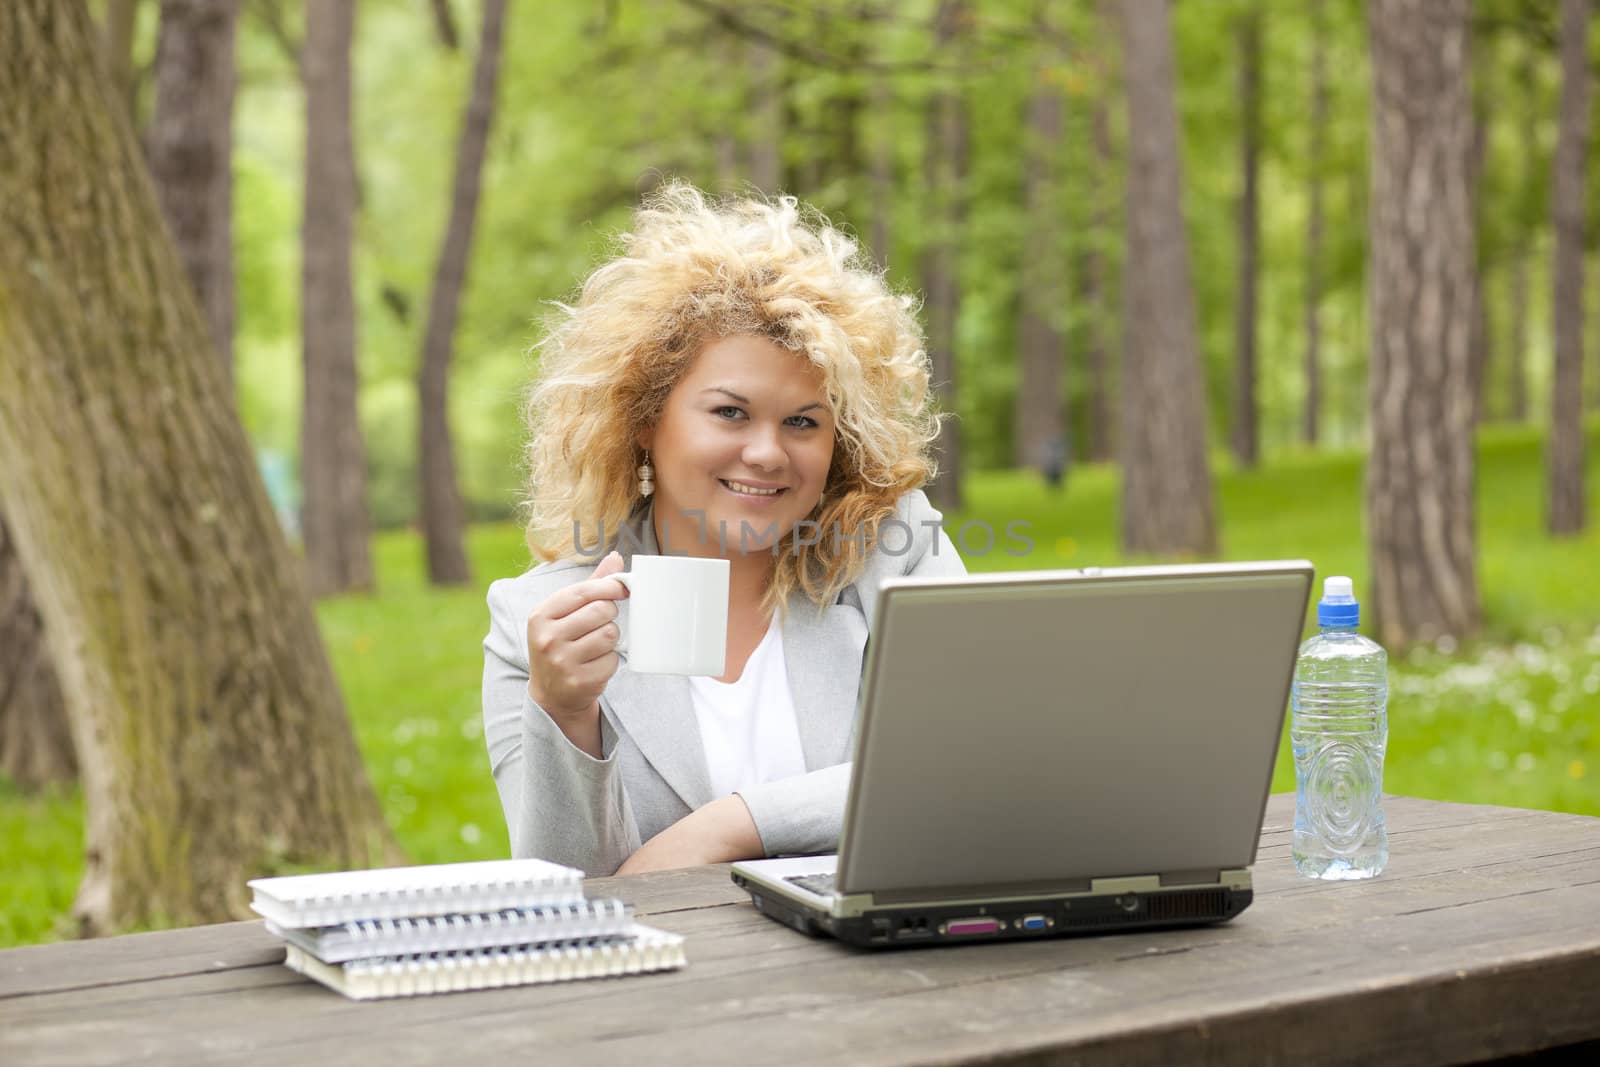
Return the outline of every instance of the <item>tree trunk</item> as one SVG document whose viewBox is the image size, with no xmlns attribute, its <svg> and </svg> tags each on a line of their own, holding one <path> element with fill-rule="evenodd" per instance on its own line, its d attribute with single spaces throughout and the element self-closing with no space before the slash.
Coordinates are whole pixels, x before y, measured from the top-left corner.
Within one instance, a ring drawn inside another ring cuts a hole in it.
<svg viewBox="0 0 1600 1067">
<path fill-rule="evenodd" d="M 1368 11 L 1374 85 L 1374 125 L 1370 233 L 1371 366 L 1369 380 L 1370 457 L 1366 474 L 1367 527 L 1373 576 L 1370 597 L 1381 641 L 1393 649 L 1446 635 L 1463 636 L 1478 627 L 1479 607 L 1475 576 L 1474 471 L 1470 343 L 1475 244 L 1469 185 L 1473 127 L 1470 99 L 1468 3 L 1464 0 L 1374 0 Z"/>
<path fill-rule="evenodd" d="M 1054 320 L 1066 298 L 1061 267 L 1062 243 L 1055 224 L 1057 199 L 1053 191 L 1055 164 L 1061 134 L 1062 104 L 1060 87 L 1052 82 L 1049 64 L 1041 63 L 1036 68 L 1033 91 L 1027 105 L 1023 200 L 1027 220 L 1019 282 L 1021 315 L 1019 325 L 1020 370 L 1015 412 L 1014 463 L 1018 466 L 1058 467 L 1066 446 L 1062 414 L 1061 384 L 1064 355 L 1063 337 Z"/>
<path fill-rule="evenodd" d="M 786 115 L 780 59 L 775 50 L 765 43 L 753 39 L 746 42 L 746 53 L 753 98 L 752 111 L 755 123 L 754 133 L 749 140 L 750 161 L 749 170 L 750 179 L 757 189 L 770 196 L 781 192 L 784 161 L 782 149 Z"/>
<path fill-rule="evenodd" d="M 1235 311 L 1235 376 L 1233 397 L 1232 448 L 1237 465 L 1246 469 L 1255 467 L 1259 457 L 1256 352 L 1259 234 L 1259 162 L 1261 134 L 1261 13 L 1252 5 L 1241 18 L 1237 30 L 1240 55 L 1239 94 L 1241 109 L 1240 154 L 1242 185 L 1237 214 L 1239 259 Z"/>
<path fill-rule="evenodd" d="M 141 0 L 107 0 L 101 35 L 101 49 L 110 84 L 130 120 L 136 122 L 136 81 L 132 57 Z"/>
<path fill-rule="evenodd" d="M 951 416 L 943 421 L 933 448 L 938 473 L 926 491 L 933 503 L 946 513 L 962 507 L 962 436 L 958 416 L 958 363 L 955 346 L 961 299 L 958 252 L 963 220 L 968 151 L 968 132 L 965 102 L 959 89 L 943 85 L 932 94 L 928 107 L 925 175 L 931 233 L 924 247 L 922 271 L 928 327 L 928 347 L 938 408 Z M 935 18 L 936 52 L 949 55 L 965 32 L 968 15 L 964 0 L 941 0 Z"/>
<path fill-rule="evenodd" d="M 231 383 L 235 310 L 232 235 L 232 123 L 236 79 L 234 53 L 240 0 L 162 0 L 158 48 L 155 65 L 156 97 L 154 115 L 145 134 L 147 156 L 163 213 L 182 261 L 205 314 L 213 347 Z"/>
<path fill-rule="evenodd" d="M 1516 423 L 1525 423 L 1529 417 L 1527 378 L 1527 351 L 1529 340 L 1529 277 L 1533 256 L 1533 238 L 1528 221 L 1519 214 L 1520 229 L 1513 261 L 1511 265 L 1510 332 L 1507 365 L 1509 416 Z M 1534 48 L 1524 43 L 1517 67 L 1517 81 L 1524 105 L 1528 109 L 1520 125 L 1521 161 L 1525 189 L 1530 195 L 1536 185 L 1538 142 L 1538 123 L 1532 119 L 1539 106 L 1536 79 Z"/>
<path fill-rule="evenodd" d="M 1121 433 L 1123 464 L 1121 539 L 1125 552 L 1214 554 L 1217 544 L 1189 261 L 1181 204 L 1182 185 L 1174 91 L 1175 83 L 1167 0 L 1126 0 L 1120 8 L 1128 107 L 1127 240 L 1123 293 L 1125 314 Z"/>
<path fill-rule="evenodd" d="M 1079 269 L 1080 306 L 1087 325 L 1085 332 L 1085 362 L 1088 380 L 1087 424 L 1086 431 L 1088 457 L 1095 462 L 1110 461 L 1116 449 L 1110 376 L 1115 361 L 1108 358 L 1116 316 L 1107 263 L 1107 248 L 1114 238 L 1114 215 L 1104 203 L 1113 187 L 1112 174 L 1114 154 L 1111 136 L 1111 79 L 1107 62 L 1096 56 L 1097 87 L 1093 103 L 1092 126 L 1092 155 L 1089 167 L 1089 199 L 1092 205 L 1089 231 Z M 1106 34 L 1116 36 L 1108 15 L 1102 11 L 1102 21 Z"/>
<path fill-rule="evenodd" d="M 1305 444 L 1315 447 L 1320 436 L 1321 376 L 1321 333 L 1322 265 L 1324 225 L 1324 176 L 1328 119 L 1328 104 L 1326 0 L 1311 0 L 1311 60 L 1312 105 L 1309 132 L 1309 195 L 1306 254 L 1306 346 L 1304 367 L 1305 385 L 1302 438 Z"/>
<path fill-rule="evenodd" d="M 27 580 L 2 515 L 0 518 L 0 773 L 28 792 L 54 783 L 70 781 L 77 775 L 76 753 L 60 686 L 46 645 L 43 624 L 34 605 Z"/>
<path fill-rule="evenodd" d="M 374 585 L 369 549 L 370 523 L 366 497 L 366 469 L 357 398 L 356 330 L 351 255 L 356 186 L 351 126 L 351 49 L 356 0 L 329 0 L 308 5 L 303 62 L 307 112 L 303 227 L 302 328 L 305 371 L 302 434 L 303 533 L 312 595 L 369 589 Z"/>
<path fill-rule="evenodd" d="M 460 43 L 454 15 L 449 0 L 431 0 L 431 10 L 436 34 L 442 46 L 452 52 L 459 51 Z"/>
<path fill-rule="evenodd" d="M 387 837 L 303 589 L 206 336 L 206 325 L 164 227 L 132 130 L 93 56 L 92 28 L 82 5 L 48 0 L 17 0 L 0 6 L 0 100 L 0 143 L 14 148 L 0 172 L 0 494 L 46 630 L 77 740 L 86 808 L 86 868 L 76 907 L 83 930 L 100 931 L 132 924 L 192 923 L 247 916 L 245 879 L 292 864 L 345 865 L 382 861 Z"/>
<path fill-rule="evenodd" d="M 1485 257 L 1481 248 L 1475 248 L 1473 264 L 1471 300 L 1471 329 L 1469 339 L 1469 362 L 1472 404 L 1472 422 L 1475 427 L 1485 419 L 1485 387 L 1491 355 L 1491 335 L 1488 316 L 1488 303 L 1484 290 Z M 1481 234 L 1481 212 L 1483 180 L 1487 146 L 1488 118 L 1482 110 L 1475 109 L 1469 184 L 1475 233 Z"/>
<path fill-rule="evenodd" d="M 893 95 L 886 77 L 878 75 L 872 85 L 872 109 L 878 120 L 878 131 L 873 143 L 871 172 L 872 228 L 872 256 L 879 271 L 888 267 L 893 215 L 894 169 L 893 153 L 894 124 L 891 118 L 893 107 Z"/>
<path fill-rule="evenodd" d="M 741 103 L 732 103 L 730 111 L 713 115 L 714 131 L 710 138 L 713 150 L 716 189 L 718 193 L 729 193 L 737 190 L 741 179 L 739 126 L 732 116 L 742 109 Z M 722 92 L 736 94 L 742 102 L 742 86 L 738 86 L 739 56 L 743 43 L 734 32 L 722 25 L 714 23 L 707 31 L 711 36 L 717 66 L 724 74 Z M 725 103 L 721 107 L 731 106 Z"/>
<path fill-rule="evenodd" d="M 1529 416 L 1527 385 L 1526 355 L 1529 321 L 1528 310 L 1529 278 L 1532 252 L 1524 235 L 1523 246 L 1518 248 L 1511 263 L 1510 296 L 1510 321 L 1507 360 L 1507 376 L 1508 416 L 1514 422 L 1525 423 Z"/>
<path fill-rule="evenodd" d="M 480 176 L 493 118 L 506 0 L 485 0 L 480 41 L 473 86 L 458 143 L 451 211 L 433 285 L 419 383 L 419 412 L 422 515 L 430 578 L 435 584 L 464 584 L 472 579 L 463 544 L 464 515 L 456 475 L 448 417 L 448 377 L 461 294 L 465 283 L 480 190 Z"/>
<path fill-rule="evenodd" d="M 1587 42 L 1590 0 L 1562 0 L 1560 40 L 1562 87 L 1552 197 L 1555 249 L 1552 267 L 1555 356 L 1551 387 L 1551 423 L 1548 458 L 1549 483 L 1548 528 L 1552 535 L 1567 536 L 1581 533 L 1585 525 L 1585 492 L 1582 373 L 1584 358 L 1584 297 L 1585 157 L 1589 138 L 1590 86 Z"/>
</svg>

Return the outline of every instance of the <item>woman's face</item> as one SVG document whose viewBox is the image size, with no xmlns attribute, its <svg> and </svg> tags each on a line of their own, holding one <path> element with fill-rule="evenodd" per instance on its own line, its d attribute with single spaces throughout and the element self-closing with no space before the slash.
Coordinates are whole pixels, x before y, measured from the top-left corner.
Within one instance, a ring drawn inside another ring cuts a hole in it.
<svg viewBox="0 0 1600 1067">
<path fill-rule="evenodd" d="M 716 556 L 768 550 L 818 505 L 833 455 L 835 427 L 823 388 L 823 372 L 802 356 L 757 336 L 733 335 L 707 344 L 669 394 L 658 423 L 639 437 L 654 467 L 656 523 L 663 550 L 681 554 Z"/>
</svg>

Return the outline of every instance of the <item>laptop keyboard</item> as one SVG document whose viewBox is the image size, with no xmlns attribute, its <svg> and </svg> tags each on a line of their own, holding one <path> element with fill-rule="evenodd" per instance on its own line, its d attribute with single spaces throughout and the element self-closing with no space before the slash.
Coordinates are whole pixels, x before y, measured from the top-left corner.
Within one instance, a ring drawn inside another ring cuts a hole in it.
<svg viewBox="0 0 1600 1067">
<path fill-rule="evenodd" d="M 825 896 L 832 895 L 836 892 L 834 872 L 810 875 L 787 876 L 785 880 L 815 894 Z"/>
</svg>

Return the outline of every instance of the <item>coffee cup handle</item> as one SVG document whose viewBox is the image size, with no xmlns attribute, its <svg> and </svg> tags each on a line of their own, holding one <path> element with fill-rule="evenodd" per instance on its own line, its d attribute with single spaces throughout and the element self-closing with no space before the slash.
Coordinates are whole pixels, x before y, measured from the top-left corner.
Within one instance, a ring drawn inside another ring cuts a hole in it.
<svg viewBox="0 0 1600 1067">
<path fill-rule="evenodd" d="M 631 572 L 619 572 L 606 576 L 619 582 L 628 589 L 631 596 L 635 589 L 632 583 L 634 576 Z M 614 650 L 619 653 L 627 653 L 626 638 L 619 623 L 619 638 Z"/>
</svg>

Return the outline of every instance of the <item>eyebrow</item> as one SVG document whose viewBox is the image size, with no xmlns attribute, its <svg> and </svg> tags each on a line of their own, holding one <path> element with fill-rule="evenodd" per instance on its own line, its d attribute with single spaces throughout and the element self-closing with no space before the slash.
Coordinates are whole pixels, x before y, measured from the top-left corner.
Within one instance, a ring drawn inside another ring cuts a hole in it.
<svg viewBox="0 0 1600 1067">
<path fill-rule="evenodd" d="M 709 393 L 720 393 L 727 396 L 740 403 L 749 405 L 751 401 L 747 398 L 725 387 L 712 387 L 702 391 L 702 395 Z M 802 413 L 817 408 L 827 408 L 823 402 L 814 402 L 798 409 L 796 413 Z"/>
</svg>

